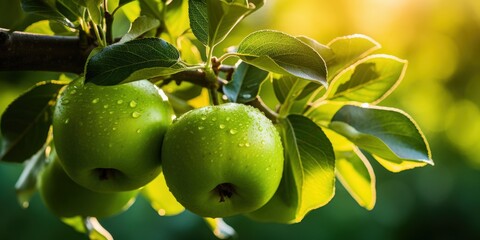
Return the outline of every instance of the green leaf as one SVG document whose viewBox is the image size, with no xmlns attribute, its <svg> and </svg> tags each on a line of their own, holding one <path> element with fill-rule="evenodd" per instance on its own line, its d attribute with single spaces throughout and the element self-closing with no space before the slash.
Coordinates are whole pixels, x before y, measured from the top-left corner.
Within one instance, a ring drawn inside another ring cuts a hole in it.
<svg viewBox="0 0 480 240">
<path fill-rule="evenodd" d="M 427 142 L 423 134 L 411 117 L 397 109 L 371 106 L 367 107 L 362 107 L 351 105 L 344 105 L 333 117 L 329 127 L 344 136 L 359 147 L 369 152 L 387 169 L 394 172 L 398 172 L 404 170 L 429 164 L 433 165 L 431 158 L 431 153 Z"/>
<path fill-rule="evenodd" d="M 310 107 L 310 108 L 304 115 L 308 117 L 317 124 L 324 127 L 328 127 L 333 117 L 346 103 L 342 102 L 328 101 L 321 101 L 320 104 L 316 104 Z"/>
<path fill-rule="evenodd" d="M 142 193 L 150 203 L 153 209 L 155 209 L 159 215 L 164 216 L 171 216 L 176 215 L 181 213 L 186 209 L 179 203 L 178 203 L 166 184 L 163 172 L 151 182 L 142 189 Z"/>
<path fill-rule="evenodd" d="M 354 199 L 356 200 L 358 204 L 368 210 L 372 210 L 375 205 L 376 199 L 375 176 L 373 169 L 368 160 L 359 149 L 355 147 L 352 151 L 348 151 L 336 152 L 336 176 Z"/>
<path fill-rule="evenodd" d="M 102 24 L 103 13 L 100 6 L 103 1 L 104 0 L 83 0 L 90 16 L 90 18 L 94 23 L 98 25 Z"/>
<path fill-rule="evenodd" d="M 10 162 L 22 162 L 28 159 L 44 146 L 52 120 L 52 111 L 51 107 L 55 104 L 55 100 L 60 90 L 67 83 L 56 81 L 37 83 L 35 86 L 12 102 L 7 108 L 3 114 L 1 120 L 1 130 L 3 137 L 2 151 L 0 153 L 0 160 Z"/>
<path fill-rule="evenodd" d="M 273 88 L 275 95 L 279 102 L 283 104 L 291 91 L 293 86 L 297 80 L 297 78 L 293 76 L 287 75 L 281 75 L 278 77 L 274 77 L 272 82 Z"/>
<path fill-rule="evenodd" d="M 147 38 L 134 40 L 121 44 L 113 44 L 103 49 L 98 53 L 90 58 L 86 70 L 86 82 L 92 82 L 99 85 L 110 85 L 161 76 L 170 75 L 184 70 L 185 66 L 180 62 L 178 50 L 172 45 L 163 40 L 155 38 Z"/>
<path fill-rule="evenodd" d="M 332 146 L 329 140 L 321 128 L 314 123 L 309 119 L 300 115 L 290 115 L 281 122 L 281 126 L 282 138 L 285 150 L 285 164 L 283 176 L 279 187 L 273 198 L 263 207 L 248 215 L 252 218 L 258 220 L 278 222 L 283 223 L 291 223 L 300 222 L 305 216 L 310 211 L 325 205 L 333 198 L 335 189 L 335 158 Z"/>
<path fill-rule="evenodd" d="M 334 58 L 327 60 L 327 64 L 329 75 L 329 82 L 344 68 L 350 65 L 374 51 L 380 48 L 380 45 L 376 41 L 369 37 L 365 35 L 357 34 L 341 37 L 336 38 L 330 42 L 327 46 L 332 50 L 334 54 Z"/>
<path fill-rule="evenodd" d="M 141 15 L 145 15 L 159 20 L 163 19 L 162 13 L 164 6 L 164 5 L 163 1 L 155 0 L 140 0 L 139 3 L 140 3 L 141 11 Z"/>
<path fill-rule="evenodd" d="M 292 112 L 292 109 L 295 102 L 302 94 L 307 86 L 312 82 L 289 75 L 281 75 L 279 78 L 274 77 L 273 82 L 274 93 L 279 101 L 282 105 L 280 106 L 279 113 L 279 117 L 285 117 Z"/>
<path fill-rule="evenodd" d="M 264 0 L 258 0 L 250 1 L 244 0 L 240 1 L 224 0 L 189 0 L 189 6 L 190 25 L 195 36 L 206 46 L 213 47 L 225 39 L 232 29 L 245 17 L 258 9 L 264 5 Z"/>
<path fill-rule="evenodd" d="M 327 63 L 331 62 L 335 57 L 335 55 L 333 51 L 328 46 L 321 44 L 317 41 L 309 37 L 305 36 L 297 36 L 297 38 L 314 49 L 324 60 Z"/>
<path fill-rule="evenodd" d="M 294 37 L 278 31 L 266 30 L 262 30 L 253 33 L 248 36 L 239 44 L 237 54 L 242 60 L 261 69 L 284 75 L 290 75 L 304 79 L 317 82 L 323 85 L 327 85 L 326 80 L 327 74 L 325 62 L 315 50 L 298 39 Z"/>
<path fill-rule="evenodd" d="M 261 83 L 266 79 L 269 73 L 256 67 L 240 61 L 237 65 L 231 81 L 227 84 L 223 86 L 223 92 L 228 98 L 231 102 L 244 103 L 251 101 L 257 97 Z"/>
<path fill-rule="evenodd" d="M 237 234 L 233 228 L 226 223 L 225 222 L 222 218 L 204 218 L 205 221 L 210 228 L 214 234 L 218 239 L 230 239 L 234 238 L 238 235 Z"/>
<path fill-rule="evenodd" d="M 372 55 L 364 58 L 340 72 L 331 82 L 330 86 L 327 92 L 327 99 L 338 101 L 353 101 L 371 103 L 375 104 L 386 98 L 395 88 L 399 84 L 405 73 L 407 65 L 407 61 L 389 55 L 385 55 Z"/>
<path fill-rule="evenodd" d="M 62 12 L 62 7 L 64 10 L 68 10 L 68 13 L 63 13 L 64 16 L 72 15 L 75 18 L 68 18 L 71 20 L 77 20 L 78 18 L 82 18 L 85 10 L 85 8 L 80 4 L 84 1 L 64 0 L 56 0 L 56 5 L 60 12 Z"/>
<path fill-rule="evenodd" d="M 206 0 L 208 9 L 208 32 L 209 34 L 207 46 L 213 47 L 225 39 L 230 32 L 244 17 L 248 15 L 252 12 L 258 9 L 254 4 L 248 1 L 210 0 Z"/>
<path fill-rule="evenodd" d="M 280 103 L 284 103 L 289 96 L 295 100 L 300 100 L 307 96 L 311 93 L 317 89 L 322 86 L 317 84 L 316 82 L 306 82 L 305 80 L 301 79 L 288 75 L 284 75 L 273 79 L 273 86 L 275 95 Z"/>
<path fill-rule="evenodd" d="M 168 26 L 168 31 L 169 35 L 175 39 L 182 35 L 190 28 L 188 8 L 188 0 L 176 0 L 169 3 L 167 7 L 167 10 L 165 18 L 165 26 Z"/>
<path fill-rule="evenodd" d="M 21 0 L 22 9 L 27 13 L 34 14 L 38 15 L 45 18 L 45 19 L 57 21 L 69 27 L 73 28 L 76 26 L 70 20 L 61 13 L 58 10 L 55 6 L 55 1 L 39 0 Z"/>
<path fill-rule="evenodd" d="M 205 45 L 208 45 L 208 41 L 209 37 L 208 36 L 209 32 L 208 28 L 209 24 L 208 19 L 208 6 L 206 0 L 189 0 L 188 2 L 189 8 L 188 13 L 189 11 L 190 26 L 195 37 L 201 42 Z"/>
<path fill-rule="evenodd" d="M 145 33 L 151 30 L 156 28 L 160 25 L 160 21 L 156 19 L 150 17 L 144 16 L 140 16 L 133 22 L 128 32 L 123 36 L 119 42 L 120 43 L 124 43 L 131 40 L 135 39 Z"/>
<path fill-rule="evenodd" d="M 37 189 L 37 178 L 39 174 L 45 163 L 46 157 L 45 152 L 45 148 L 43 147 L 34 155 L 27 161 L 23 170 L 15 185 L 15 187 L 17 198 L 20 204 L 24 208 L 28 208 L 30 200 L 33 196 Z"/>
</svg>

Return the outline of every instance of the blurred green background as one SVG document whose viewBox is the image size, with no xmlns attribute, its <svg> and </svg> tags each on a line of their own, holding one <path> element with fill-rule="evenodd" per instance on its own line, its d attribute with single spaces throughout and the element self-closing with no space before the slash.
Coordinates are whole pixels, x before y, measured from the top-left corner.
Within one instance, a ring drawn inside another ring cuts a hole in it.
<svg viewBox="0 0 480 240">
<path fill-rule="evenodd" d="M 338 36 L 360 33 L 370 36 L 384 46 L 379 52 L 395 55 L 410 62 L 404 80 L 394 93 L 381 104 L 404 109 L 417 121 L 429 140 L 436 165 L 394 174 L 384 170 L 378 163 L 372 163 L 377 177 L 377 204 L 371 212 L 359 207 L 341 185 L 337 184 L 336 196 L 328 205 L 311 213 L 299 224 L 288 225 L 257 223 L 243 217 L 233 217 L 225 220 L 237 230 L 240 239 L 480 239 L 480 59 L 480 0 L 339 0 L 335 1 L 319 0 L 269 0 L 265 7 L 248 18 L 232 33 L 239 37 L 224 45 L 237 43 L 241 37 L 254 30 L 266 28 L 281 30 L 296 35 L 306 35 L 325 43 Z M 38 195 L 34 196 L 28 209 L 21 209 L 16 200 L 14 186 L 23 166 L 0 162 L 0 239 L 86 239 L 83 235 L 77 233 L 59 221 L 43 207 Z M 139 199 L 130 210 L 118 216 L 101 221 L 116 239 L 215 239 L 203 220 L 187 212 L 175 217 L 160 217 L 153 211 L 145 200 Z M 17 96 L 38 81 L 55 79 L 59 74 L 35 72 L 0 72 L 0 113 Z M 0 0 L 0 27 L 9 28 L 16 26 L 20 29 L 35 19 L 22 14 L 17 1 Z"/>
</svg>

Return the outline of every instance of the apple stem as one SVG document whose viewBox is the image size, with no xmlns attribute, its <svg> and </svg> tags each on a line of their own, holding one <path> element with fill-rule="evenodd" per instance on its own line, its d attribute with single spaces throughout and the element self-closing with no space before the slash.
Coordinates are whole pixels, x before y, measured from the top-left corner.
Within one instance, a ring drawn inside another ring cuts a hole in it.
<svg viewBox="0 0 480 240">
<path fill-rule="evenodd" d="M 219 184 L 215 189 L 219 195 L 220 197 L 219 203 L 220 202 L 225 202 L 225 197 L 231 198 L 234 192 L 234 187 L 232 184 L 228 183 L 221 183 L 223 184 Z"/>
</svg>

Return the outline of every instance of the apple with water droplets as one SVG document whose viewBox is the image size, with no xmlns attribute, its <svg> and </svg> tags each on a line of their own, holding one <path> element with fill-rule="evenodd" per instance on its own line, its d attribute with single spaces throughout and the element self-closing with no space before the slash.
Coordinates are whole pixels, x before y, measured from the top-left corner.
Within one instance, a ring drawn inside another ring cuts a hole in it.
<svg viewBox="0 0 480 240">
<path fill-rule="evenodd" d="M 283 150 L 279 135 L 272 122 L 258 110 L 250 106 L 234 103 L 227 103 L 222 105 L 199 108 L 188 112 L 176 120 L 166 133 L 162 149 L 162 165 L 167 185 L 174 196 L 185 208 L 203 217 L 222 217 L 251 212 L 261 207 L 272 197 L 279 185 L 282 175 L 284 161 Z"/>
<path fill-rule="evenodd" d="M 77 80 L 68 85 L 59 97 L 54 111 L 53 122 L 53 130 L 54 142 L 62 165 L 69 176 L 77 183 L 91 190 L 101 192 L 126 191 L 139 188 L 151 181 L 160 173 L 161 169 L 160 151 L 163 138 L 166 131 L 173 119 L 173 111 L 164 94 L 161 90 L 147 80 L 138 81 L 112 86 L 100 86 L 90 83 L 85 83 L 81 80 Z"/>
</svg>

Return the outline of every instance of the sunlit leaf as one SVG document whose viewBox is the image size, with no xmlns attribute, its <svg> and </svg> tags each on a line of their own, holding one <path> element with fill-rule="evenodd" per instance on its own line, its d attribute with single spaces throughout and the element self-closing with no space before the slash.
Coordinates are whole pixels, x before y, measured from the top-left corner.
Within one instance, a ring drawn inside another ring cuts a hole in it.
<svg viewBox="0 0 480 240">
<path fill-rule="evenodd" d="M 237 235 L 234 229 L 226 223 L 225 222 L 222 218 L 204 218 L 205 221 L 208 225 L 216 237 L 220 239 L 228 239 L 235 238 Z"/>
<path fill-rule="evenodd" d="M 134 40 L 121 44 L 113 44 L 103 49 L 98 53 L 91 57 L 87 65 L 86 76 L 86 82 L 92 82 L 99 85 L 114 85 L 119 83 L 170 75 L 184 70 L 184 65 L 180 62 L 178 50 L 172 45 L 160 39 L 154 38 L 147 38 Z"/>
<path fill-rule="evenodd" d="M 333 51 L 334 57 L 327 61 L 327 66 L 329 74 L 328 81 L 332 80 L 342 69 L 365 57 L 372 52 L 380 48 L 380 44 L 371 38 L 367 36 L 359 34 L 349 35 L 350 36 L 339 37 L 332 40 L 327 46 Z"/>
<path fill-rule="evenodd" d="M 119 43 L 124 43 L 131 40 L 135 39 L 140 36 L 146 32 L 158 27 L 160 25 L 160 21 L 156 19 L 145 16 L 140 16 L 133 22 L 128 32 L 120 39 Z"/>
<path fill-rule="evenodd" d="M 256 10 L 264 4 L 264 0 L 242 1 L 212 0 L 189 0 L 189 6 L 190 25 L 195 36 L 206 46 L 212 47 L 223 41 L 233 28 L 245 17 Z"/>
<path fill-rule="evenodd" d="M 84 218 L 85 217 L 77 216 L 79 217 L 65 218 L 61 218 L 62 222 L 76 230 L 78 232 L 83 233 L 87 235 L 89 240 L 113 240 L 112 236 L 99 222 L 96 218 L 92 217 L 88 217 Z"/>
<path fill-rule="evenodd" d="M 367 159 L 358 148 L 354 148 L 353 151 L 343 152 L 335 152 L 336 156 L 336 176 L 354 199 L 356 200 L 359 205 L 369 210 L 373 209 L 376 200 L 375 176 L 371 166 Z"/>
<path fill-rule="evenodd" d="M 163 172 L 152 181 L 148 184 L 142 189 L 142 193 L 147 199 L 150 203 L 152 207 L 156 210 L 159 215 L 164 216 L 171 216 L 179 214 L 186 209 L 179 203 L 178 203 L 166 184 Z"/>
<path fill-rule="evenodd" d="M 39 83 L 11 103 L 4 112 L 1 119 L 1 130 L 3 137 L 3 143 L 0 150 L 0 160 L 11 162 L 22 162 L 28 159 L 44 146 L 52 120 L 52 107 L 55 103 L 55 100 L 61 88 L 67 84 L 66 82 L 52 81 Z"/>
<path fill-rule="evenodd" d="M 102 0 L 83 0 L 90 16 L 90 18 L 94 23 L 98 25 L 102 24 L 102 20 L 103 16 L 102 10 L 100 8 L 100 4 L 104 1 Z"/>
<path fill-rule="evenodd" d="M 190 28 L 188 12 L 188 0 L 177 0 L 173 1 L 167 6 L 167 10 L 165 18 L 165 24 L 168 28 L 168 32 L 174 39 L 180 36 L 186 32 Z"/>
<path fill-rule="evenodd" d="M 232 80 L 227 84 L 223 86 L 223 91 L 230 101 L 233 102 L 243 103 L 251 101 L 257 97 L 261 83 L 267 78 L 268 74 L 269 73 L 256 67 L 248 64 L 244 62 L 240 62 L 236 67 L 236 69 L 232 77 Z"/>
<path fill-rule="evenodd" d="M 319 54 L 312 48 L 298 39 L 282 32 L 270 30 L 262 30 L 253 33 L 248 36 L 239 44 L 237 52 L 238 56 L 244 61 L 259 68 L 279 74 L 290 75 L 304 79 L 318 82 L 320 84 L 326 85 L 326 77 L 327 73 L 325 63 Z"/>
<path fill-rule="evenodd" d="M 293 223 L 301 221 L 309 211 L 325 205 L 331 200 L 334 194 L 334 189 L 335 177 L 334 173 L 335 165 L 335 158 L 332 146 L 329 140 L 320 127 L 304 116 L 298 115 L 289 115 L 286 119 L 281 122 L 282 139 L 284 144 L 286 161 L 282 180 L 278 189 L 274 196 L 265 206 L 254 212 L 248 215 L 252 218 L 261 221 L 270 221 L 284 223 Z"/>
<path fill-rule="evenodd" d="M 41 21 L 40 21 L 33 23 L 30 25 L 24 30 L 25 32 L 42 34 L 44 35 L 48 35 L 52 36 L 56 34 L 55 33 L 50 27 L 50 23 L 49 20 L 43 20 Z"/>
<path fill-rule="evenodd" d="M 332 81 L 327 92 L 327 99 L 338 101 L 352 101 L 372 103 L 376 104 L 382 100 L 390 94 L 400 82 L 404 75 L 407 65 L 406 61 L 389 55 L 385 55 L 372 55 L 364 58 L 340 72 Z"/>
<path fill-rule="evenodd" d="M 335 57 L 335 55 L 331 48 L 327 46 L 320 43 L 314 39 L 311 38 L 306 36 L 297 36 L 297 38 L 314 49 L 315 51 L 319 53 L 319 54 L 324 60 L 327 63 L 331 62 Z"/>
<path fill-rule="evenodd" d="M 399 110 L 390 108 L 369 106 L 370 107 L 362 107 L 351 105 L 345 105 L 338 111 L 332 119 L 329 128 L 339 133 L 347 138 L 359 147 L 369 152 L 378 159 L 381 164 L 390 171 L 396 172 L 433 163 L 429 147 L 425 137 L 416 124 L 407 114 Z"/>
</svg>

